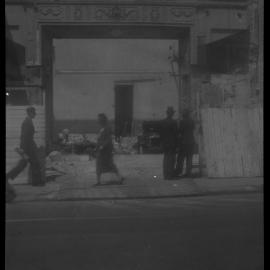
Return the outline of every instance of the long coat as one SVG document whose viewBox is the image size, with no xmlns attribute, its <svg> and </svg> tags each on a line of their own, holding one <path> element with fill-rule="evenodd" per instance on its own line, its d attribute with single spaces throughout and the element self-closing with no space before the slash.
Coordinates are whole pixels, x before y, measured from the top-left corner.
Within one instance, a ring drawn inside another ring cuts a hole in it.
<svg viewBox="0 0 270 270">
<path fill-rule="evenodd" d="M 115 163 L 114 165 L 113 158 L 113 152 L 112 133 L 111 128 L 108 126 L 101 128 L 98 135 L 97 144 L 97 152 L 96 167 L 96 171 L 98 175 L 102 173 L 111 172 L 115 172 L 116 170 Z"/>
<path fill-rule="evenodd" d="M 161 135 L 163 150 L 164 152 L 168 152 L 175 151 L 177 146 L 177 134 L 178 136 L 177 127 L 177 121 L 173 119 L 169 119 L 167 118 L 162 121 L 162 128 Z"/>
<path fill-rule="evenodd" d="M 180 151 L 184 151 L 183 152 L 192 154 L 194 150 L 195 142 L 194 134 L 195 124 L 193 120 L 191 119 L 185 119 L 180 121 L 179 128 L 180 140 L 179 144 Z"/>
<path fill-rule="evenodd" d="M 162 130 L 161 134 L 163 150 L 164 154 L 163 163 L 163 173 L 164 179 L 171 179 L 174 175 L 175 156 L 177 144 L 177 124 L 176 120 L 175 120 L 167 118 L 163 120 L 162 125 Z"/>
</svg>

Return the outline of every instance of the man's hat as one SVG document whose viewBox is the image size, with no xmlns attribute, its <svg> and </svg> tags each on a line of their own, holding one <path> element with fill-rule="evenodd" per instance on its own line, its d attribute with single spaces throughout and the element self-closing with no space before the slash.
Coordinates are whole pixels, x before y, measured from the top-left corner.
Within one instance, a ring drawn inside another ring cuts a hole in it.
<svg viewBox="0 0 270 270">
<path fill-rule="evenodd" d="M 170 107 L 167 107 L 167 111 L 165 112 L 170 113 L 174 114 L 175 112 L 174 108 L 172 106 L 168 106 Z"/>
</svg>

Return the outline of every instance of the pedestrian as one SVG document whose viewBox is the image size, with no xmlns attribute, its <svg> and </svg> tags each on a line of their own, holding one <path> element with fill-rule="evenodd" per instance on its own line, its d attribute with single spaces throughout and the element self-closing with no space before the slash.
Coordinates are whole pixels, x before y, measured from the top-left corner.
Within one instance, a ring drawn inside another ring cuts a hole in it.
<svg viewBox="0 0 270 270">
<path fill-rule="evenodd" d="M 9 203 L 13 201 L 16 197 L 16 195 L 17 197 L 16 192 L 13 186 L 7 181 L 6 184 L 6 202 Z"/>
<path fill-rule="evenodd" d="M 102 113 L 98 115 L 98 121 L 100 126 L 100 130 L 98 136 L 97 142 L 96 167 L 97 181 L 96 185 L 100 185 L 101 183 L 101 174 L 106 173 L 110 172 L 116 174 L 117 177 L 120 185 L 121 184 L 123 183 L 124 179 L 120 174 L 113 160 L 113 150 L 112 133 L 111 129 L 109 125 L 107 116 Z"/>
<path fill-rule="evenodd" d="M 161 137 L 164 156 L 163 161 L 163 172 L 164 180 L 168 180 L 173 179 L 174 175 L 175 160 L 177 141 L 177 122 L 173 118 L 175 112 L 173 108 L 174 107 L 168 107 L 166 112 L 167 116 L 162 122 L 162 126 Z"/>
<path fill-rule="evenodd" d="M 38 149 L 36 144 L 34 140 L 35 129 L 32 121 L 36 115 L 36 111 L 34 107 L 28 107 L 26 110 L 27 115 L 21 126 L 20 149 L 17 149 L 17 151 L 22 157 L 18 164 L 6 174 L 6 181 L 15 179 L 25 168 L 29 162 L 32 175 L 32 186 L 42 186 L 45 184 L 42 180 L 41 168 L 38 155 Z"/>
<path fill-rule="evenodd" d="M 177 157 L 176 163 L 175 174 L 177 176 L 183 174 L 183 165 L 185 160 L 186 162 L 186 171 L 184 175 L 182 176 L 189 177 L 191 176 L 192 168 L 192 159 L 194 151 L 195 144 L 195 140 L 194 135 L 195 124 L 191 117 L 190 112 L 189 110 L 184 110 L 183 114 L 183 118 L 180 122 L 179 125 L 179 129 Z"/>
<path fill-rule="evenodd" d="M 7 181 L 10 179 L 14 179 L 26 166 L 28 162 L 28 157 L 24 154 L 23 150 L 17 147 L 15 150 L 20 156 L 20 158 L 17 163 L 6 175 L 6 202 L 10 202 L 14 200 L 15 199 L 17 195 L 15 190 L 13 186 Z"/>
</svg>

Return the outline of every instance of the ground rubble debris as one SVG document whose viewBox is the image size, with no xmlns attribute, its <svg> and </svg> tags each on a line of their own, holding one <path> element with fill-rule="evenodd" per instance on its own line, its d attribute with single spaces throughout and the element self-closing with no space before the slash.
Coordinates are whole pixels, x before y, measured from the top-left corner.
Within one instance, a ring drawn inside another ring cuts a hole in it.
<svg viewBox="0 0 270 270">
<path fill-rule="evenodd" d="M 45 176 L 47 180 L 51 179 L 55 179 L 55 178 L 63 175 L 68 174 L 73 172 L 73 163 L 67 162 L 64 156 L 61 152 L 57 151 L 53 151 L 49 153 L 50 154 L 46 157 Z"/>
<path fill-rule="evenodd" d="M 114 144 L 114 150 L 116 154 L 137 154 L 138 152 L 137 146 L 138 142 L 138 141 L 137 137 L 123 137 L 118 141 L 116 141 L 116 139 L 113 140 Z"/>
</svg>

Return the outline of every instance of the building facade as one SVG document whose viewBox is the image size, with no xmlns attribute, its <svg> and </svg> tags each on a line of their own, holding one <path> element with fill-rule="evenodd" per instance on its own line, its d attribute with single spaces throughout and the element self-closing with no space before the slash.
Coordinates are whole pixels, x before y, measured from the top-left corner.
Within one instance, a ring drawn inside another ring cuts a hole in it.
<svg viewBox="0 0 270 270">
<path fill-rule="evenodd" d="M 234 69 L 244 69 L 247 55 L 243 55 L 235 59 L 239 52 L 247 47 L 246 39 L 249 29 L 249 8 L 251 4 L 247 1 L 128 1 L 73 1 L 69 0 L 53 1 L 26 1 L 6 0 L 6 13 L 7 23 L 14 41 L 25 47 L 26 52 L 25 63 L 29 81 L 36 84 L 44 94 L 45 100 L 44 104 L 46 112 L 46 131 L 47 145 L 52 140 L 54 116 L 53 99 L 53 39 L 92 38 L 99 39 L 106 38 L 145 39 L 149 38 L 156 39 L 173 39 L 179 41 L 178 55 L 171 63 L 180 68 L 175 77 L 178 82 L 178 109 L 180 113 L 184 107 L 191 107 L 195 110 L 199 105 L 197 96 L 207 96 L 201 86 L 203 82 L 209 85 L 222 85 L 223 81 L 234 80 L 229 76 L 237 76 Z M 209 104 L 224 102 L 224 97 L 220 102 L 217 98 L 219 94 L 209 90 L 209 97 L 199 99 L 206 100 Z M 248 97 L 249 93 L 240 93 L 241 98 Z M 33 79 L 33 73 L 38 75 Z"/>
</svg>

